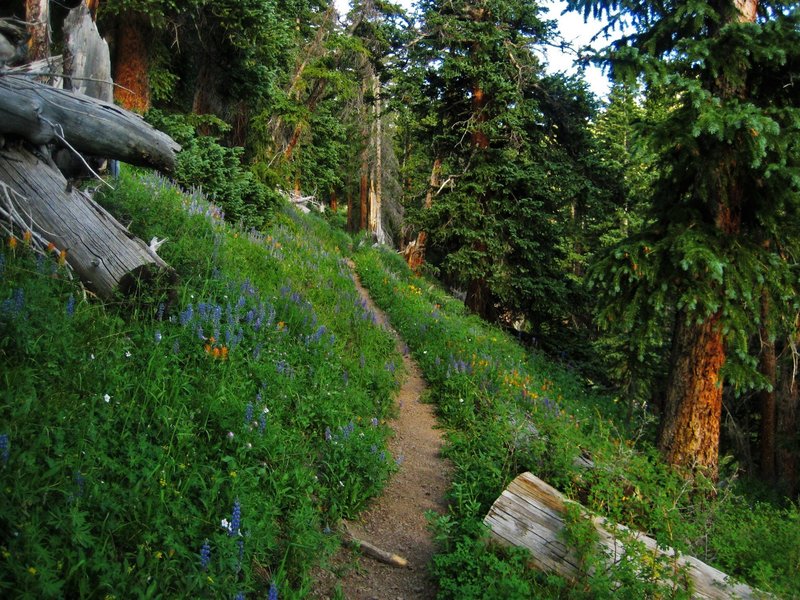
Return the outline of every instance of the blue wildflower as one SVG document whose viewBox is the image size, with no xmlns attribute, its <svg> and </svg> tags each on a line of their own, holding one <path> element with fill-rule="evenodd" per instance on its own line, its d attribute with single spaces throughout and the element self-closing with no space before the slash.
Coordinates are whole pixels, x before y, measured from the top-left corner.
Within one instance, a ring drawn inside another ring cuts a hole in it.
<svg viewBox="0 0 800 600">
<path fill-rule="evenodd" d="M 260 414 L 259 417 L 259 432 L 263 435 L 265 431 L 267 418 L 266 415 L 268 411 L 269 410 L 265 408 Z"/>
<path fill-rule="evenodd" d="M 70 295 L 67 301 L 66 306 L 66 313 L 68 317 L 72 317 L 74 313 L 75 307 L 75 299 L 73 295 Z"/>
<path fill-rule="evenodd" d="M 206 340 L 203 329 L 201 325 L 198 325 L 196 332 L 198 337 L 201 340 Z"/>
<path fill-rule="evenodd" d="M 325 440 L 329 442 L 332 440 L 332 433 L 330 427 L 326 427 L 325 432 Z"/>
<path fill-rule="evenodd" d="M 242 592 L 240 592 L 235 595 L 234 600 L 245 600 L 245 594 Z"/>
<path fill-rule="evenodd" d="M 254 410 L 254 406 L 252 402 L 247 404 L 245 411 L 244 420 L 245 426 L 249 425 L 253 420 Z"/>
<path fill-rule="evenodd" d="M 10 456 L 10 445 L 9 438 L 8 434 L 0 434 L 0 461 L 2 461 L 3 465 L 7 464 Z"/>
<path fill-rule="evenodd" d="M 201 549 L 200 556 L 201 569 L 206 570 L 210 562 L 211 558 L 211 548 L 207 539 L 205 541 Z"/>
<path fill-rule="evenodd" d="M 162 339 L 162 335 L 160 331 L 156 331 L 154 335 L 154 339 L 156 344 L 160 343 L 160 342 Z"/>
<path fill-rule="evenodd" d="M 241 508 L 240 503 L 237 498 L 234 503 L 231 521 L 229 531 L 229 536 L 234 536 L 238 534 L 240 529 L 241 521 Z"/>
<path fill-rule="evenodd" d="M 268 593 L 268 600 L 278 600 L 278 590 L 276 585 L 273 581 L 270 585 Z"/>
<path fill-rule="evenodd" d="M 157 311 L 157 318 L 159 321 L 163 320 L 165 309 L 165 305 L 162 301 L 162 303 L 159 303 Z"/>
<path fill-rule="evenodd" d="M 377 417 L 373 417 L 371 420 L 371 424 L 373 427 L 377 427 L 379 423 Z"/>
<path fill-rule="evenodd" d="M 190 303 L 185 310 L 180 313 L 180 322 L 181 326 L 185 326 L 192 320 L 194 313 L 193 307 L 191 303 Z"/>
<path fill-rule="evenodd" d="M 173 342 L 173 352 L 174 354 L 178 354 L 180 350 L 180 345 L 178 340 L 175 340 L 174 344 Z"/>
</svg>

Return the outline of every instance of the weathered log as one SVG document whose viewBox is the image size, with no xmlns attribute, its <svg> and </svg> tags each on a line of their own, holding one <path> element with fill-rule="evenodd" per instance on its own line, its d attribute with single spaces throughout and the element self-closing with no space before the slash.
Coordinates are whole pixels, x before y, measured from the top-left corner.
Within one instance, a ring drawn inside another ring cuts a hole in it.
<svg viewBox="0 0 800 600">
<path fill-rule="evenodd" d="M 579 579 L 583 574 L 581 563 L 573 549 L 566 545 L 564 536 L 566 504 L 571 502 L 556 490 L 530 473 L 523 473 L 515 479 L 495 502 L 483 522 L 490 528 L 492 539 L 504 545 L 524 547 L 531 551 L 530 565 L 540 570 L 552 572 L 571 580 Z M 726 574 L 690 556 L 680 555 L 671 549 L 662 550 L 652 538 L 618 525 L 613 525 L 599 517 L 590 517 L 598 534 L 600 549 L 605 555 L 609 566 L 621 561 L 625 555 L 624 540 L 633 538 L 642 545 L 650 556 L 668 558 L 676 572 L 685 577 L 681 584 L 691 591 L 693 597 L 724 600 L 734 598 L 749 599 L 767 596 L 743 584 L 730 583 Z"/>
<path fill-rule="evenodd" d="M 49 87 L 16 75 L 0 74 L 0 134 L 19 135 L 37 146 L 54 142 L 65 145 L 65 140 L 79 152 L 101 157 L 117 159 L 134 165 L 154 167 L 167 172 L 174 171 L 176 156 L 181 147 L 168 136 L 153 128 L 138 116 L 112 104 L 67 91 Z"/>
<path fill-rule="evenodd" d="M 56 248 L 66 251 L 66 260 L 88 288 L 101 297 L 108 298 L 118 289 L 127 294 L 133 293 L 141 280 L 151 280 L 164 275 L 166 289 L 170 289 L 176 276 L 165 262 L 141 240 L 129 233 L 116 219 L 84 193 L 72 187 L 54 166 L 22 148 L 6 148 L 0 152 L 0 181 L 14 191 L 13 195 L 0 192 L 0 207 L 4 205 L 23 218 L 17 220 L 17 227 L 30 229 L 37 237 L 53 244 Z"/>
</svg>

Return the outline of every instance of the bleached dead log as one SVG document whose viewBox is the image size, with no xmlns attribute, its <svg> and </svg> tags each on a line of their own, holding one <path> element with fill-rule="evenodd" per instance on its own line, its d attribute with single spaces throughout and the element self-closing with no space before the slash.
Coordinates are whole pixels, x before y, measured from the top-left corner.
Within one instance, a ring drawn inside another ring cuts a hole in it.
<svg viewBox="0 0 800 600">
<path fill-rule="evenodd" d="M 84 193 L 72 187 L 54 166 L 22 148 L 9 147 L 0 151 L 0 188 L 11 189 L 13 194 L 0 189 L 0 209 L 6 213 L 13 213 L 17 229 L 32 231 L 36 239 L 51 243 L 58 249 L 66 251 L 66 260 L 88 288 L 101 297 L 109 298 L 117 289 L 127 295 L 134 293 L 143 281 L 151 287 L 163 283 L 165 291 L 171 290 L 176 276 L 165 262 L 141 240 L 133 236 L 111 215 Z"/>
<path fill-rule="evenodd" d="M 343 523 L 343 540 L 345 545 L 360 552 L 365 555 L 385 564 L 396 567 L 405 568 L 409 566 L 407 559 L 394 553 L 384 550 L 371 543 L 353 536 L 346 523 Z"/>
<path fill-rule="evenodd" d="M 21 136 L 35 145 L 44 145 L 52 142 L 64 145 L 68 144 L 81 153 L 120 160 L 129 164 L 152 167 L 171 173 L 175 167 L 176 154 L 181 148 L 169 136 L 153 128 L 138 116 L 106 102 L 40 84 L 22 76 L 0 73 L 0 134 Z"/>
<path fill-rule="evenodd" d="M 524 473 L 515 479 L 495 502 L 484 520 L 491 531 L 491 538 L 502 544 L 527 548 L 531 552 L 530 565 L 540 570 L 554 573 L 571 580 L 579 579 L 583 574 L 580 561 L 573 550 L 565 544 L 564 536 L 566 505 L 570 501 L 545 482 L 529 473 Z M 679 555 L 673 549 L 661 550 L 654 539 L 621 526 L 611 524 L 599 517 L 590 517 L 598 534 L 600 549 L 607 558 L 607 564 L 611 565 L 624 559 L 626 551 L 623 540 L 634 538 L 652 558 L 668 558 L 679 578 L 678 583 L 696 598 L 720 600 L 763 598 L 767 596 L 745 585 L 730 583 L 727 575 L 691 556 Z"/>
</svg>

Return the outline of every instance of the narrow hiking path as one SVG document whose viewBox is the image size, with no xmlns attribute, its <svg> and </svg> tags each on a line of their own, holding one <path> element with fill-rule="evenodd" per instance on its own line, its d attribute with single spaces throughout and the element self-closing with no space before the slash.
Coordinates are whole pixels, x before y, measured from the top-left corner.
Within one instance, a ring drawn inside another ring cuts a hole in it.
<svg viewBox="0 0 800 600">
<path fill-rule="evenodd" d="M 392 455 L 400 460 L 399 470 L 393 475 L 384 491 L 357 520 L 348 523 L 348 528 L 353 537 L 373 544 L 388 552 L 400 555 L 408 560 L 408 568 L 394 567 L 343 548 L 334 560 L 334 570 L 342 573 L 338 579 L 330 572 L 320 576 L 317 597 L 329 598 L 338 583 L 349 600 L 411 600 L 436 598 L 436 585 L 427 568 L 435 549 L 425 514 L 428 510 L 446 513 L 445 493 L 450 483 L 451 464 L 441 456 L 442 437 L 431 406 L 419 400 L 427 387 L 417 364 L 403 349 L 404 343 L 389 324 L 386 315 L 374 303 L 354 272 L 355 286 L 379 322 L 396 336 L 398 349 L 402 352 L 407 375 L 397 397 L 398 417 L 390 423 L 395 433 L 389 444 Z"/>
</svg>

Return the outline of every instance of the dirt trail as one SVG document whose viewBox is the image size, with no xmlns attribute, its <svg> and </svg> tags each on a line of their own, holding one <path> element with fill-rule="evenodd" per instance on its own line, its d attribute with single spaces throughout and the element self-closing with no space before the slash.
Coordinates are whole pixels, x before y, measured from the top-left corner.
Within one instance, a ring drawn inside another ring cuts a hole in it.
<svg viewBox="0 0 800 600">
<path fill-rule="evenodd" d="M 390 423 L 396 434 L 389 444 L 393 457 L 403 457 L 399 470 L 393 475 L 383 493 L 357 521 L 349 523 L 349 530 L 354 537 L 371 543 L 388 552 L 400 555 L 409 561 L 408 568 L 393 567 L 343 548 L 334 560 L 334 571 L 341 571 L 341 577 L 337 579 L 332 573 L 319 574 L 316 598 L 329 598 L 338 583 L 349 600 L 420 600 L 436 598 L 436 587 L 426 568 L 434 553 L 434 545 L 425 516 L 426 511 L 431 510 L 444 514 L 446 510 L 445 494 L 450 482 L 451 464 L 440 456 L 442 440 L 431 406 L 420 402 L 420 396 L 427 387 L 414 360 L 404 355 L 407 377 L 398 395 L 398 418 Z M 356 286 L 379 322 L 392 331 L 385 315 L 373 302 L 356 277 Z M 403 342 L 396 333 L 398 349 L 402 352 Z"/>
</svg>

